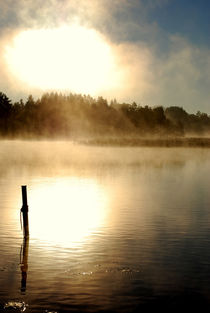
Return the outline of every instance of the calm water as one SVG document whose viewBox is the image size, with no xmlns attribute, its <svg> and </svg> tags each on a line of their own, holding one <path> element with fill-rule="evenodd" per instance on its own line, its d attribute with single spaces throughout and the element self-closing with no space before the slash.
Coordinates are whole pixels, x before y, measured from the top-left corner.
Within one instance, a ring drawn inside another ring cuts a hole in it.
<svg viewBox="0 0 210 313">
<path fill-rule="evenodd" d="M 184 308 L 210 308 L 210 149 L 162 148 L 108 148 L 79 146 L 68 142 L 41 142 L 1 141 L 0 147 L 0 312 L 135 312 L 149 308 L 171 311 Z M 28 193 L 30 229 L 30 239 L 24 243 L 20 224 L 21 185 L 27 185 Z"/>
</svg>

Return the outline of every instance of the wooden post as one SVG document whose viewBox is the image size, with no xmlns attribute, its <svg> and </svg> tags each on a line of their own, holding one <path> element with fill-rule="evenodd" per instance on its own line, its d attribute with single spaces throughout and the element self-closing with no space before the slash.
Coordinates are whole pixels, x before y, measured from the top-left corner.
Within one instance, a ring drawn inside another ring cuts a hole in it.
<svg viewBox="0 0 210 313">
<path fill-rule="evenodd" d="M 21 211 L 23 215 L 23 226 L 24 236 L 25 238 L 29 236 L 29 227 L 28 216 L 28 212 L 27 195 L 27 186 L 22 186 L 22 200 L 23 204 L 21 210 Z"/>
</svg>

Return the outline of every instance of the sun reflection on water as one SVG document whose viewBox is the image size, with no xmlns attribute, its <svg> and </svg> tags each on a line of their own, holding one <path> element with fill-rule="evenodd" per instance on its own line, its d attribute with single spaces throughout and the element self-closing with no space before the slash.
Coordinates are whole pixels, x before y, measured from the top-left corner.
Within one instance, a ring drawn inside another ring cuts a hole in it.
<svg viewBox="0 0 210 313">
<path fill-rule="evenodd" d="M 29 214 L 30 222 L 30 237 L 40 240 L 44 240 L 70 246 L 74 245 L 85 240 L 90 237 L 92 233 L 104 225 L 106 218 L 108 207 L 108 198 L 103 188 L 93 180 L 88 179 L 68 178 L 61 178 L 48 182 L 48 184 L 39 182 L 30 192 Z"/>
</svg>

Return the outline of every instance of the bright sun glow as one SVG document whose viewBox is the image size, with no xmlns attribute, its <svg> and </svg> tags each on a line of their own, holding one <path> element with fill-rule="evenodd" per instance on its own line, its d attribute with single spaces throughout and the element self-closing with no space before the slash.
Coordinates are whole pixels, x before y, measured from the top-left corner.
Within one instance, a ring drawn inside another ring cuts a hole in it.
<svg viewBox="0 0 210 313">
<path fill-rule="evenodd" d="M 118 83 L 117 73 L 115 68 L 113 55 L 110 46 L 100 34 L 92 29 L 88 29 L 84 27 L 76 25 L 66 27 L 62 27 L 55 29 L 44 29 L 23 31 L 14 38 L 13 43 L 7 46 L 5 52 L 5 58 L 11 72 L 21 81 L 33 87 L 39 88 L 43 90 L 48 89 L 73 90 L 75 92 L 95 93 L 99 90 L 112 87 Z"/>
<path fill-rule="evenodd" d="M 54 181 L 47 185 L 43 184 L 38 184 L 30 194 L 29 221 L 30 219 L 30 237 L 41 240 L 45 240 L 63 245 L 73 246 L 79 242 L 83 241 L 104 224 L 107 211 L 107 199 L 105 193 L 101 187 L 91 180 L 83 180 L 76 178 L 68 178 Z"/>
</svg>

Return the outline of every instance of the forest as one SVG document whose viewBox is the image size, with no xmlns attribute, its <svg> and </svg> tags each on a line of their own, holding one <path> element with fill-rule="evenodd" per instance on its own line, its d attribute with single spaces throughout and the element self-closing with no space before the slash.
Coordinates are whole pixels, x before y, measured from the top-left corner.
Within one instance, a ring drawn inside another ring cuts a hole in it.
<svg viewBox="0 0 210 313">
<path fill-rule="evenodd" d="M 149 136 L 155 136 L 160 138 L 173 136 L 179 138 L 188 136 L 197 137 L 208 136 L 210 133 L 210 116 L 199 111 L 195 114 L 188 114 L 182 107 L 176 106 L 167 107 L 157 106 L 151 107 L 146 105 L 142 106 L 134 102 L 132 104 L 126 103 L 119 103 L 114 99 L 109 102 L 102 97 L 94 98 L 89 95 L 71 94 L 66 95 L 54 92 L 50 93 L 46 93 L 36 100 L 30 95 L 25 102 L 22 100 L 13 103 L 5 93 L 0 92 L 0 134 L 1 138 L 67 138 L 71 139 L 84 138 L 127 137 L 138 138 L 145 138 Z"/>
</svg>

